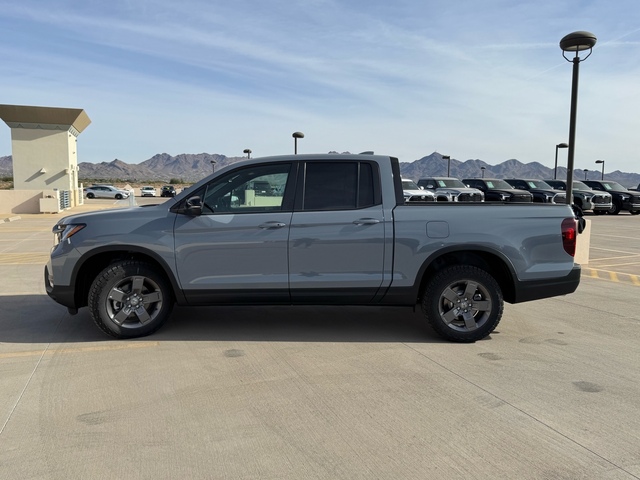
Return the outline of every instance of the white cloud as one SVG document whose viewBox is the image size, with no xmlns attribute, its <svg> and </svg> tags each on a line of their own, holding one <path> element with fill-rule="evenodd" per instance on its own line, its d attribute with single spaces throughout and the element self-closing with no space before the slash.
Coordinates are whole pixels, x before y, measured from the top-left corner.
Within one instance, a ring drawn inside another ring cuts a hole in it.
<svg viewBox="0 0 640 480">
<path fill-rule="evenodd" d="M 459 2 L 405 0 L 396 2 L 278 1 L 239 0 L 234 2 L 188 0 L 182 3 L 138 0 L 90 3 L 33 1 L 3 5 L 0 16 L 1 103 L 83 107 L 94 122 L 79 138 L 81 161 L 107 161 L 117 157 L 129 162 L 139 162 L 162 150 L 172 154 L 205 152 L 235 155 L 250 147 L 256 155 L 286 153 L 292 149 L 291 131 L 306 132 L 299 149 L 309 152 L 377 150 L 410 161 L 437 150 L 459 159 L 479 158 L 493 164 L 512 158 L 552 165 L 555 143 L 567 140 L 571 67 L 561 56 L 558 40 L 572 30 L 591 30 L 600 38 L 592 56 L 581 66 L 576 161 L 591 162 L 590 155 L 609 159 L 612 169 L 636 171 L 637 110 L 640 88 L 637 84 L 640 55 L 640 12 L 634 1 L 550 2 L 463 1 Z M 9 128 L 0 127 L 0 155 L 10 154 Z"/>
</svg>

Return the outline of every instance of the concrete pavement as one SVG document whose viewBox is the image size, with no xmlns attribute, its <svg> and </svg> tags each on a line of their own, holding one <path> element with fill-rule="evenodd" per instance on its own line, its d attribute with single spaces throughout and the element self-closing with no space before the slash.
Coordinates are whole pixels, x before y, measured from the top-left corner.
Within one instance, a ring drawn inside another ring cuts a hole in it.
<svg viewBox="0 0 640 480">
<path fill-rule="evenodd" d="M 156 335 L 132 341 L 112 341 L 94 326 L 85 308 L 73 317 L 44 294 L 42 269 L 53 240 L 50 232 L 58 214 L 29 216 L 0 227 L 0 478 L 72 479 L 77 478 L 346 479 L 640 479 L 640 320 L 637 285 L 623 277 L 640 271 L 640 219 L 628 215 L 592 217 L 591 262 L 594 270 L 620 272 L 618 280 L 585 274 L 576 294 L 507 307 L 497 331 L 485 340 L 468 346 L 442 342 L 426 327 L 420 314 L 400 308 L 262 307 L 175 308 L 170 321 Z"/>
</svg>

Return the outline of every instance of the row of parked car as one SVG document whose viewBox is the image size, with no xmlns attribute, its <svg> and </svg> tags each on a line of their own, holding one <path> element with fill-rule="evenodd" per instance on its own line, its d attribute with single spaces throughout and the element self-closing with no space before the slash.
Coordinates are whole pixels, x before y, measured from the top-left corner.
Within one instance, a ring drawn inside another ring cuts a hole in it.
<svg viewBox="0 0 640 480">
<path fill-rule="evenodd" d="M 402 179 L 405 201 L 436 202 L 482 202 L 487 201 L 510 202 L 533 202 L 566 204 L 566 181 L 561 180 L 475 178 L 462 180 L 450 177 L 432 177 L 419 179 L 417 183 L 413 180 Z M 586 181 L 573 181 L 573 203 L 585 211 L 591 211 L 596 214 L 616 214 L 625 209 L 635 215 L 640 213 L 640 192 L 627 189 L 618 183 L 611 181 L 586 180 Z"/>
<path fill-rule="evenodd" d="M 476 178 L 462 180 L 451 177 L 431 177 L 419 179 L 417 182 L 407 179 L 402 180 L 405 202 L 482 202 L 487 201 L 510 202 L 534 202 L 562 204 L 566 203 L 566 182 L 562 180 Z M 617 182 L 601 180 L 573 181 L 573 203 L 585 211 L 591 211 L 595 214 L 617 214 L 624 209 L 634 215 L 640 214 L 640 191 L 627 189 Z M 95 184 L 84 189 L 85 198 L 102 198 L 127 199 L 132 192 L 109 185 Z M 177 194 L 173 185 L 165 185 L 160 190 L 160 197 L 172 197 Z M 141 196 L 156 196 L 157 192 L 154 186 L 142 186 Z"/>
<path fill-rule="evenodd" d="M 160 192 L 160 197 L 174 197 L 176 194 L 176 188 L 172 185 L 166 185 L 161 187 Z M 153 197 L 157 196 L 157 191 L 155 187 L 151 186 L 142 186 L 140 190 L 142 197 L 149 196 Z"/>
<path fill-rule="evenodd" d="M 120 189 L 112 185 L 102 184 L 95 184 L 91 186 L 83 189 L 84 196 L 89 199 L 98 198 L 104 198 L 120 200 L 128 198 L 133 192 L 128 190 Z M 167 185 L 160 188 L 160 197 L 173 197 L 177 194 L 174 185 Z M 157 191 L 155 187 L 151 186 L 142 186 L 140 190 L 141 192 L 141 196 L 157 196 Z"/>
</svg>

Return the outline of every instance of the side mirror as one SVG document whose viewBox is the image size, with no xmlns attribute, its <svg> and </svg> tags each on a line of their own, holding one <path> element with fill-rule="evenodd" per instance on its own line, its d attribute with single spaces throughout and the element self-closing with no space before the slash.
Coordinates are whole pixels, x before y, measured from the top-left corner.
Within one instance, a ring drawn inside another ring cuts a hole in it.
<svg viewBox="0 0 640 480">
<path fill-rule="evenodd" d="M 197 216 L 201 215 L 202 211 L 202 202 L 200 196 L 194 196 L 187 199 L 185 206 L 185 214 L 193 216 Z"/>
</svg>

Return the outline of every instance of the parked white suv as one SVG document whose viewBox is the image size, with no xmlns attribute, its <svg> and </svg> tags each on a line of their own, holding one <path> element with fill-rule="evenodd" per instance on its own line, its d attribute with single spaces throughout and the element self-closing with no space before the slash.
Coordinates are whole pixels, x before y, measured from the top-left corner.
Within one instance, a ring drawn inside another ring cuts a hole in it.
<svg viewBox="0 0 640 480">
<path fill-rule="evenodd" d="M 420 187 L 412 180 L 403 178 L 401 182 L 402 182 L 403 195 L 406 202 L 431 202 L 435 201 L 435 196 L 431 191 L 427 191 Z"/>
</svg>

